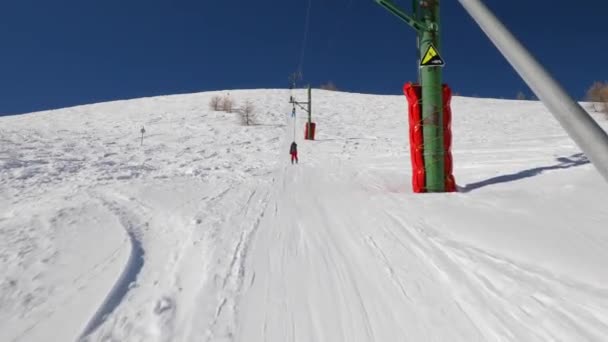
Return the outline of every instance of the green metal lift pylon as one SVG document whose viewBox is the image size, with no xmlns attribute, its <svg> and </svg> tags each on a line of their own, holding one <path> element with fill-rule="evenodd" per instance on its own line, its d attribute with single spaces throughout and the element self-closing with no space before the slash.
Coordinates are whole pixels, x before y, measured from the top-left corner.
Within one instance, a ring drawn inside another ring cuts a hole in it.
<svg viewBox="0 0 608 342">
<path fill-rule="evenodd" d="M 312 89 L 310 85 L 308 85 L 308 92 L 307 90 L 308 98 L 308 102 L 301 102 L 297 101 L 292 97 L 290 97 L 290 103 L 298 106 L 306 111 L 308 115 L 307 120 L 306 129 L 307 135 L 306 133 L 305 139 L 310 140 L 314 140 L 314 135 L 312 129 Z M 302 107 L 303 103 L 307 105 L 307 108 Z M 295 81 L 293 87 L 295 89 Z M 295 106 L 294 109 L 295 111 Z M 295 131 L 295 126 L 294 129 Z M 295 132 L 294 135 L 295 137 Z"/>
<path fill-rule="evenodd" d="M 426 57 L 428 57 L 429 49 L 434 49 L 438 55 L 440 48 L 440 35 L 439 0 L 413 0 L 414 17 L 409 15 L 399 8 L 390 0 L 374 0 L 416 30 L 418 39 L 420 55 L 420 69 L 419 76 L 422 89 L 422 109 L 423 143 L 425 171 L 425 187 L 427 192 L 445 192 L 445 177 L 443 131 L 443 110 L 442 87 L 442 77 L 441 66 L 433 65 L 423 66 Z"/>
</svg>

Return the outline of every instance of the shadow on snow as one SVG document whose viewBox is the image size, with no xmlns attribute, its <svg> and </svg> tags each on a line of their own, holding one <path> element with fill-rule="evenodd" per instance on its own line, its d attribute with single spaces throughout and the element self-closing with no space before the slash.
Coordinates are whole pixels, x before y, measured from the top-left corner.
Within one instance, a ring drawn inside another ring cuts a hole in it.
<svg viewBox="0 0 608 342">
<path fill-rule="evenodd" d="M 568 157 L 561 157 L 557 158 L 558 164 L 534 168 L 520 171 L 515 173 L 493 177 L 482 181 L 468 184 L 463 187 L 459 187 L 458 191 L 466 193 L 486 186 L 491 185 L 510 182 L 539 175 L 545 171 L 564 169 L 566 169 L 591 163 L 583 153 L 579 153 Z"/>
</svg>

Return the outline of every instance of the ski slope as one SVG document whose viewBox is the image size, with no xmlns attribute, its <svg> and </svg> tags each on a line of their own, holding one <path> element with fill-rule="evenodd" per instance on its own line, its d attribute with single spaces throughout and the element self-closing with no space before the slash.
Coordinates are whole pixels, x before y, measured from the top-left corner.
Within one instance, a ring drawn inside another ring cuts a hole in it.
<svg viewBox="0 0 608 342">
<path fill-rule="evenodd" d="M 415 341 L 603 341 L 608 334 L 608 186 L 544 107 L 538 102 L 454 97 L 453 150 L 458 194 L 412 194 L 405 97 L 313 91 L 313 113 L 318 129 L 316 142 L 302 140 L 305 113 L 299 111 L 295 125 L 301 164 L 290 165 L 288 151 L 294 132 L 288 90 L 236 90 L 229 93 L 239 107 L 248 99 L 255 105 L 258 125 L 240 126 L 236 114 L 209 110 L 210 97 L 227 92 L 212 92 L 111 102 L 0 118 L 0 341 Z M 596 114 L 598 122 L 607 129 L 608 121 Z M 147 129 L 142 145 L 139 129 Z M 296 91 L 296 97 L 304 99 L 305 91 Z"/>
</svg>

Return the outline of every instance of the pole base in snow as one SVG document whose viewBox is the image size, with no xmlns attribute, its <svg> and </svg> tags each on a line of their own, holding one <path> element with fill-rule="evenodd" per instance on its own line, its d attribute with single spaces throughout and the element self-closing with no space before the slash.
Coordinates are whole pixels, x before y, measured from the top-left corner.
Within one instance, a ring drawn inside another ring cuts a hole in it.
<svg viewBox="0 0 608 342">
<path fill-rule="evenodd" d="M 310 123 L 306 122 L 305 128 L 304 139 L 309 140 L 313 140 L 315 139 L 315 135 L 316 123 L 312 122 Z"/>
</svg>

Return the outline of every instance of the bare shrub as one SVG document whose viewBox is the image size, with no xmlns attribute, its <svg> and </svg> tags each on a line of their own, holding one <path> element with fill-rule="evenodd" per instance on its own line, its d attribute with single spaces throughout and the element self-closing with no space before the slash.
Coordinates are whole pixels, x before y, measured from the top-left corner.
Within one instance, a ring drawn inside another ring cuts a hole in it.
<svg viewBox="0 0 608 342">
<path fill-rule="evenodd" d="M 255 124 L 255 108 L 252 103 L 248 100 L 244 103 L 243 107 L 240 108 L 238 112 L 240 116 L 241 122 L 244 125 L 248 126 L 254 124 Z"/>
<path fill-rule="evenodd" d="M 224 111 L 230 113 L 234 112 L 233 111 L 234 105 L 235 105 L 233 100 L 231 99 L 229 95 L 225 96 L 224 96 L 221 101 L 221 106 L 223 110 Z"/>
<path fill-rule="evenodd" d="M 338 89 L 336 85 L 331 81 L 329 81 L 326 83 L 321 85 L 320 88 L 320 89 L 332 91 L 337 91 Z"/>
<path fill-rule="evenodd" d="M 608 116 L 608 82 L 594 82 L 592 86 L 587 90 L 586 100 L 593 103 L 593 108 L 597 111 L 606 113 Z"/>
<path fill-rule="evenodd" d="M 223 110 L 222 106 L 222 101 L 221 97 L 217 96 L 213 96 L 211 99 L 209 105 L 211 110 L 212 109 L 214 111 L 218 111 Z"/>
</svg>

